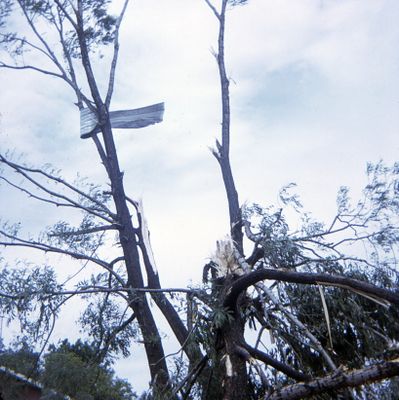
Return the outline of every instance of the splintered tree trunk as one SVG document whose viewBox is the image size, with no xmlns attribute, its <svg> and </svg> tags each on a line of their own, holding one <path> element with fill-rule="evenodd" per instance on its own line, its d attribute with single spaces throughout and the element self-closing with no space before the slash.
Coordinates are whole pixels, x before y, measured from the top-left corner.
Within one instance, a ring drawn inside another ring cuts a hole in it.
<svg viewBox="0 0 399 400">
<path fill-rule="evenodd" d="M 212 367 L 213 369 L 208 389 L 203 397 L 203 400 L 241 400 L 253 398 L 250 387 L 247 370 L 247 358 L 242 350 L 242 344 L 244 341 L 244 321 L 241 317 L 238 311 L 238 306 L 242 301 L 242 296 L 239 296 L 233 306 L 228 310 L 229 316 L 224 324 L 216 331 L 214 344 L 215 354 Z M 214 287 L 213 295 L 218 298 L 220 304 L 224 304 L 227 295 L 235 278 L 232 276 L 227 276 L 224 280 Z"/>
<path fill-rule="evenodd" d="M 244 332 L 244 327 L 240 319 L 235 319 L 222 329 L 222 339 L 224 342 L 224 347 L 222 350 L 221 359 L 224 365 L 224 380 L 223 385 L 224 387 L 223 400 L 245 400 L 251 398 L 249 389 L 246 362 L 237 352 L 237 348 Z"/>
<path fill-rule="evenodd" d="M 221 142 L 216 140 L 216 148 L 213 152 L 220 166 L 228 204 L 231 239 L 239 253 L 243 256 L 243 244 L 242 217 L 238 194 L 235 184 L 230 161 L 230 113 L 229 80 L 226 73 L 224 51 L 225 16 L 228 3 L 228 0 L 222 0 L 220 12 L 209 1 L 205 0 L 217 18 L 219 23 L 218 52 L 215 56 L 218 66 L 220 80 L 222 107 L 222 123 Z M 228 321 L 225 326 L 220 329 L 216 347 L 216 357 L 215 366 L 216 370 L 213 377 L 214 384 L 212 386 L 216 388 L 216 392 L 209 398 L 222 400 L 249 399 L 248 375 L 246 365 L 246 360 L 238 355 L 237 347 L 244 333 L 244 324 L 238 315 L 232 320 Z M 229 285 L 229 278 L 222 285 L 219 297 L 222 305 Z"/>
<path fill-rule="evenodd" d="M 229 80 L 226 72 L 224 50 L 225 18 L 228 0 L 223 0 L 220 13 L 213 9 L 219 21 L 218 52 L 216 59 L 218 65 L 221 89 L 222 105 L 222 143 L 217 142 L 217 151 L 215 154 L 220 166 L 228 203 L 229 212 L 230 230 L 231 237 L 238 251 L 243 255 L 243 244 L 242 221 L 241 209 L 239 203 L 239 199 L 235 184 L 230 161 L 230 111 Z M 249 393 L 248 377 L 246 361 L 243 357 L 238 355 L 237 349 L 239 344 L 244 333 L 244 324 L 239 315 L 236 315 L 235 310 L 228 310 L 234 312 L 235 318 L 228 323 L 220 331 L 222 347 L 219 351 L 219 357 L 224 369 L 223 378 L 221 383 L 223 387 L 223 400 L 238 400 L 250 398 Z M 229 286 L 229 278 L 224 284 L 222 291 L 222 296 L 224 297 Z"/>
</svg>

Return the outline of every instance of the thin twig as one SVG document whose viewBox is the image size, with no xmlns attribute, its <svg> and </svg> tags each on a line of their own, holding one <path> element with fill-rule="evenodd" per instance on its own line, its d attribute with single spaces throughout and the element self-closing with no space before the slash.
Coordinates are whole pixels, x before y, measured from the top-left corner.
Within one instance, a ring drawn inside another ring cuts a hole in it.
<svg viewBox="0 0 399 400">
<path fill-rule="evenodd" d="M 106 107 L 109 108 L 114 88 L 115 76 L 115 72 L 118 59 L 119 49 L 119 30 L 126 10 L 129 2 L 129 0 L 125 0 L 123 5 L 122 10 L 118 18 L 115 26 L 114 49 L 113 59 L 112 60 L 110 69 L 109 78 L 108 88 L 106 97 L 105 102 Z"/>
</svg>

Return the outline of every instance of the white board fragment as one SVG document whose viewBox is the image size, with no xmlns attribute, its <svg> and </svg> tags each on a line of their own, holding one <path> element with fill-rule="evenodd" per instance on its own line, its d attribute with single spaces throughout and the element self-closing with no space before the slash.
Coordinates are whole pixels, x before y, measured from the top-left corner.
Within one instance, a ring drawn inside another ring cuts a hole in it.
<svg viewBox="0 0 399 400">
<path fill-rule="evenodd" d="M 164 103 L 159 103 L 140 108 L 128 110 L 112 111 L 110 113 L 110 117 L 111 127 L 117 129 L 136 129 L 145 127 L 157 123 L 162 122 L 164 111 Z M 99 133 L 101 131 L 96 114 L 88 108 L 85 108 L 80 111 L 80 137 L 84 139 L 88 138 L 95 134 Z"/>
</svg>

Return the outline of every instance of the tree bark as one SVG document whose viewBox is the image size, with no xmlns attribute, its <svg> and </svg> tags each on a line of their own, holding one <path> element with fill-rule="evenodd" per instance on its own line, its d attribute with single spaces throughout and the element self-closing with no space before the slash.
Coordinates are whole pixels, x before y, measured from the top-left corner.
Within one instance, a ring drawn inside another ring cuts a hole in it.
<svg viewBox="0 0 399 400">
<path fill-rule="evenodd" d="M 77 17 L 78 25 L 78 34 L 83 66 L 85 70 L 88 82 L 95 105 L 104 143 L 107 160 L 107 171 L 111 184 L 111 190 L 116 210 L 117 222 L 120 226 L 119 231 L 119 236 L 124 256 L 128 279 L 127 285 L 132 288 L 145 288 L 141 269 L 139 253 L 135 230 L 133 226 L 126 198 L 123 181 L 123 174 L 120 169 L 110 121 L 108 109 L 102 100 L 92 70 L 84 33 L 81 1 L 78 1 L 79 8 Z M 147 300 L 145 293 L 129 293 L 130 305 L 137 318 L 142 335 L 151 376 L 152 384 L 161 389 L 167 387 L 169 378 L 168 370 L 160 335 Z"/>
<path fill-rule="evenodd" d="M 226 317 L 226 322 L 216 331 L 215 340 L 216 361 L 214 367 L 214 381 L 210 387 L 214 387 L 215 394 L 212 393 L 212 400 L 242 400 L 251 398 L 251 394 L 247 369 L 247 363 L 248 359 L 243 355 L 241 350 L 244 339 L 245 321 L 238 312 L 233 318 L 228 310 L 224 310 L 229 313 Z M 214 291 L 214 295 L 219 297 L 221 305 L 222 304 L 230 288 L 231 282 L 235 277 L 230 275 L 219 285 L 215 285 Z M 244 297 L 240 297 L 237 302 L 240 304 Z"/>
<path fill-rule="evenodd" d="M 223 0 L 221 11 L 218 15 L 219 25 L 218 50 L 217 59 L 220 80 L 222 100 L 222 143 L 217 142 L 217 159 L 220 165 L 225 189 L 227 197 L 229 210 L 230 228 L 231 237 L 240 253 L 243 254 L 243 244 L 242 221 L 241 210 L 230 162 L 230 101 L 229 90 L 229 80 L 227 77 L 225 65 L 224 46 L 225 24 L 225 17 L 228 0 Z"/>
<path fill-rule="evenodd" d="M 390 303 L 398 307 L 399 305 L 399 293 L 376 286 L 360 280 L 350 278 L 343 276 L 320 273 L 305 273 L 293 271 L 269 269 L 262 269 L 252 272 L 244 276 L 233 282 L 227 297 L 226 296 L 224 306 L 234 311 L 236 310 L 236 303 L 239 295 L 250 286 L 267 279 L 285 282 L 289 282 L 302 284 L 325 285 L 335 286 L 353 291 L 361 295 L 366 295 L 377 301 Z"/>
<path fill-rule="evenodd" d="M 295 400 L 313 396 L 333 390 L 343 389 L 349 387 L 354 387 L 380 380 L 393 377 L 399 375 L 399 360 L 394 360 L 389 362 L 384 362 L 361 369 L 348 372 L 340 371 L 325 377 L 316 379 L 313 381 L 305 383 L 290 385 L 274 392 L 266 399 L 270 400 Z"/>
<path fill-rule="evenodd" d="M 246 364 L 247 360 L 239 353 L 238 349 L 242 341 L 244 332 L 244 323 L 241 318 L 235 318 L 231 323 L 226 325 L 221 331 L 224 343 L 224 346 L 219 353 L 223 364 L 224 364 L 224 373 L 223 388 L 224 386 L 223 400 L 246 400 L 251 398 L 250 394 L 248 377 Z"/>
<path fill-rule="evenodd" d="M 216 141 L 217 150 L 214 153 L 218 161 L 220 166 L 228 203 L 229 212 L 230 232 L 234 244 L 241 255 L 243 255 L 243 243 L 242 220 L 241 209 L 230 162 L 230 111 L 229 80 L 226 73 L 224 49 L 225 19 L 228 0 L 223 0 L 220 13 L 217 12 L 215 8 L 208 3 L 215 14 L 219 22 L 218 50 L 217 59 L 221 87 L 222 107 L 222 142 Z M 244 359 L 237 351 L 237 347 L 242 340 L 244 335 L 245 323 L 238 314 L 234 318 L 223 326 L 219 333 L 222 346 L 218 351 L 218 357 L 220 361 L 220 366 L 219 377 L 223 377 L 221 382 L 223 395 L 220 398 L 224 400 L 243 400 L 249 398 L 249 393 L 248 376 L 245 357 Z M 226 279 L 220 292 L 221 300 L 226 296 L 229 279 Z"/>
</svg>

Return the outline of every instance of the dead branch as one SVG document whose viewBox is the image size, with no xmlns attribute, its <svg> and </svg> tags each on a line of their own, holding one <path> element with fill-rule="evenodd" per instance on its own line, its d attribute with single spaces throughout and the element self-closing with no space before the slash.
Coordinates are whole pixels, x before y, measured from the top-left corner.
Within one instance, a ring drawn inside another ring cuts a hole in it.
<svg viewBox="0 0 399 400">
<path fill-rule="evenodd" d="M 114 52 L 109 74 L 108 87 L 105 103 L 106 107 L 109 108 L 114 88 L 115 76 L 115 72 L 118 59 L 119 49 L 119 34 L 120 26 L 122 22 L 123 18 L 129 2 L 129 0 L 125 0 L 120 14 L 116 23 L 115 29 L 114 46 Z"/>
<path fill-rule="evenodd" d="M 354 387 L 397 376 L 399 375 L 399 359 L 383 362 L 360 369 L 351 371 L 339 371 L 321 378 L 318 378 L 310 382 L 294 384 L 275 391 L 265 399 L 269 400 L 295 400 L 317 395 L 330 390 L 337 390 L 350 387 Z"/>
</svg>

